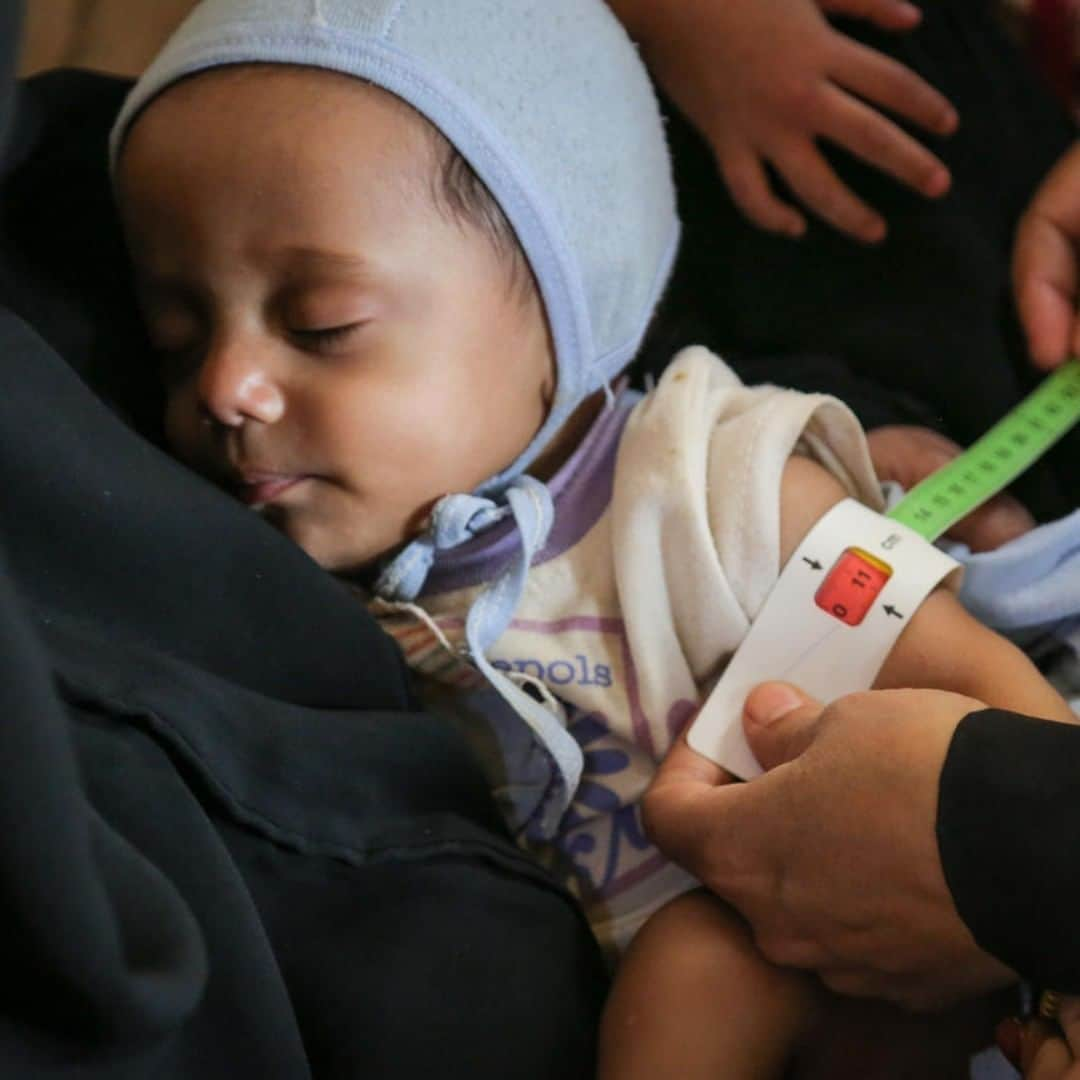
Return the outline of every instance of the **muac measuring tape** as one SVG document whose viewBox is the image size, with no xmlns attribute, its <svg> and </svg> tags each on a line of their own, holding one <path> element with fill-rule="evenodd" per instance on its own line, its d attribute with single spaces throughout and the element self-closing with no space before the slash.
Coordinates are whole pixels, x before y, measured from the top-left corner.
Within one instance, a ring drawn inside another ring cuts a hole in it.
<svg viewBox="0 0 1080 1080">
<path fill-rule="evenodd" d="M 953 525 L 1004 488 L 1080 421 L 1080 358 L 1067 362 L 961 455 L 918 484 L 884 516 L 848 498 L 823 516 L 792 555 L 744 640 L 701 709 L 687 736 L 692 748 L 745 780 L 762 772 L 743 736 L 741 717 L 746 694 L 760 682 L 777 679 L 792 682 L 824 702 L 870 687 L 906 622 L 930 592 L 960 566 L 932 544 Z"/>
</svg>

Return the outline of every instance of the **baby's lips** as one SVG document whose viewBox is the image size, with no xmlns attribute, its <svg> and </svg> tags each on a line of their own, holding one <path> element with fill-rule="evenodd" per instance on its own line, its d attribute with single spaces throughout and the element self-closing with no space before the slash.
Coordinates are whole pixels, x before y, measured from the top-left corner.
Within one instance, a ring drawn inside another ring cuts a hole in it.
<svg viewBox="0 0 1080 1080">
<path fill-rule="evenodd" d="M 305 479 L 305 474 L 246 474 L 237 482 L 237 496 L 248 505 L 262 505 L 272 501 Z"/>
</svg>

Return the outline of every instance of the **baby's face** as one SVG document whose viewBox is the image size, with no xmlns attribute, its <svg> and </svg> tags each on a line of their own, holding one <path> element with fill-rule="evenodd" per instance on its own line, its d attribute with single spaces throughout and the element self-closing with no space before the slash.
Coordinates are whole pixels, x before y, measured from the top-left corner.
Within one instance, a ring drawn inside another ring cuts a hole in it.
<svg viewBox="0 0 1080 1080">
<path fill-rule="evenodd" d="M 540 429 L 555 389 L 551 348 L 540 302 L 512 284 L 508 267 L 482 233 L 446 218 L 433 201 L 434 151 L 420 120 L 397 100 L 352 79 L 309 69 L 220 70 L 179 84 L 150 105 L 133 129 L 123 152 L 118 176 L 121 205 L 151 336 L 162 357 L 167 393 L 166 433 L 177 455 L 254 506 L 326 568 L 344 572 L 362 567 L 415 535 L 434 502 L 445 493 L 470 490 L 511 463 Z"/>
</svg>

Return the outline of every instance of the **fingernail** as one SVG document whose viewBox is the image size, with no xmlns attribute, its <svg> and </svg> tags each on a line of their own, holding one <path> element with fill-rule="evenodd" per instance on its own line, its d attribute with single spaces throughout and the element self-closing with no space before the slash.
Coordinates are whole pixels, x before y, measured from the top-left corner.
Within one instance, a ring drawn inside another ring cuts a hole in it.
<svg viewBox="0 0 1080 1080">
<path fill-rule="evenodd" d="M 764 727 L 774 724 L 804 703 L 802 697 L 792 688 L 782 683 L 769 683 L 757 688 L 748 696 L 745 707 L 747 718 L 757 725 Z"/>
</svg>

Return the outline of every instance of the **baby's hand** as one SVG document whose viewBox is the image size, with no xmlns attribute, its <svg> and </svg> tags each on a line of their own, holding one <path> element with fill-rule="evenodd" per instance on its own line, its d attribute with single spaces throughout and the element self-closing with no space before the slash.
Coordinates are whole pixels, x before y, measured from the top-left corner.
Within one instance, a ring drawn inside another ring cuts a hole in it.
<svg viewBox="0 0 1080 1080">
<path fill-rule="evenodd" d="M 708 139 L 733 200 L 748 218 L 764 229 L 796 236 L 806 229 L 805 217 L 773 192 L 764 166 L 772 165 L 804 206 L 837 228 L 865 242 L 879 242 L 887 232 L 884 220 L 841 182 L 817 147 L 815 139 L 825 138 L 927 196 L 940 197 L 950 186 L 950 174 L 938 159 L 879 110 L 886 110 L 940 136 L 954 131 L 957 114 L 946 99 L 907 67 L 833 29 L 822 12 L 865 18 L 888 30 L 907 30 L 917 25 L 921 16 L 915 5 L 896 0 L 682 0 L 677 4 L 663 5 L 663 18 L 653 16 L 639 34 L 647 61 L 659 82 Z"/>
<path fill-rule="evenodd" d="M 918 482 L 950 461 L 961 453 L 961 447 L 946 437 L 928 428 L 906 425 L 894 425 L 873 429 L 867 436 L 871 457 L 879 479 L 896 481 L 909 491 Z M 1003 493 L 992 499 L 961 521 L 948 532 L 949 536 L 966 544 L 974 552 L 992 550 L 1032 529 L 1036 523 L 1029 512 L 1011 495 Z"/>
</svg>

